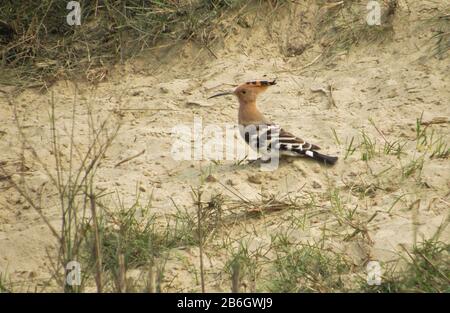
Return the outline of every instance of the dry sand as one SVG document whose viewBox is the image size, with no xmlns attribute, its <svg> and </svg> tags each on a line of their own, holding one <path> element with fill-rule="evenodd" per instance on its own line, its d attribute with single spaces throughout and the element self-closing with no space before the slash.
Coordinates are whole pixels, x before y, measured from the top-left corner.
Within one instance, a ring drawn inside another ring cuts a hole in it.
<svg viewBox="0 0 450 313">
<path fill-rule="evenodd" d="M 259 218 L 243 219 L 222 230 L 206 247 L 206 287 L 208 291 L 228 291 L 230 284 L 222 272 L 228 252 L 220 249 L 222 238 L 242 238 L 248 241 L 250 248 L 267 247 L 273 235 L 286 231 L 293 242 L 317 241 L 326 229 L 330 234 L 342 232 L 329 242 L 361 265 L 369 259 L 385 262 L 397 257 L 402 245 L 410 249 L 416 238 L 430 238 L 448 216 L 450 199 L 450 164 L 448 158 L 431 158 L 425 155 L 422 173 L 402 178 L 402 168 L 422 154 L 416 149 L 416 120 L 423 113 L 424 122 L 440 117 L 447 118 L 447 122 L 429 126 L 449 144 L 450 88 L 450 61 L 428 57 L 429 31 L 417 22 L 420 7 L 432 4 L 409 3 L 411 14 L 402 6 L 394 23 L 394 39 L 381 44 L 361 44 L 350 51 L 336 53 L 330 58 L 323 58 L 321 46 L 312 40 L 311 24 L 317 8 L 305 10 L 293 3 L 290 14 L 286 8 L 272 16 L 267 12 L 251 13 L 246 17 L 250 22 L 256 17 L 254 26 L 249 29 L 235 24 L 232 35 L 212 49 L 216 57 L 206 50 L 189 43 L 162 51 L 154 50 L 111 70 L 105 81 L 95 86 L 79 81 L 76 109 L 76 142 L 82 146 L 88 143 L 86 106 L 91 103 L 95 114 L 103 118 L 110 113 L 112 120 L 122 123 L 121 131 L 98 169 L 97 185 L 110 191 L 117 191 L 126 203 L 133 202 L 138 186 L 145 197 L 153 193 L 152 211 L 162 216 L 176 212 L 174 204 L 194 212 L 191 187 L 199 186 L 202 177 L 211 175 L 217 180 L 204 183 L 205 197 L 219 192 L 231 199 L 238 199 L 222 185 L 235 187 L 243 197 L 257 201 L 269 195 L 290 195 L 307 202 L 313 194 L 322 209 L 330 209 L 330 192 L 337 189 L 346 208 L 356 208 L 358 219 L 364 221 L 378 211 L 378 215 L 368 225 L 369 241 L 358 235 L 353 240 L 343 241 L 343 233 L 351 232 L 329 215 L 318 215 L 308 220 L 304 229 L 293 229 L 290 222 L 304 213 L 286 210 L 270 212 Z M 323 151 L 341 157 L 335 167 L 326 167 L 304 159 L 283 161 L 274 172 L 260 172 L 257 166 L 233 161 L 174 161 L 170 153 L 172 143 L 171 130 L 174 125 L 192 125 L 195 116 L 202 118 L 204 123 L 221 125 L 237 123 L 237 101 L 231 97 L 206 100 L 212 94 L 248 80 L 277 78 L 278 83 L 259 98 L 259 107 L 269 118 L 294 133 L 320 146 Z M 0 271 L 14 283 L 15 290 L 54 290 L 50 287 L 42 289 L 43 283 L 50 275 L 50 264 L 47 253 L 56 247 L 51 233 L 38 215 L 13 188 L 7 188 L 7 181 L 0 181 Z M 43 93 L 30 89 L 14 97 L 28 137 L 42 158 L 52 164 L 50 132 L 48 118 L 50 96 L 54 94 L 62 144 L 70 142 L 63 129 L 70 129 L 75 86 L 72 82 L 60 81 Z M 164 291 L 200 291 L 200 286 L 195 270 L 198 266 L 198 247 L 181 247 L 172 250 L 166 267 Z M 0 93 L 0 161 L 19 172 L 21 146 L 13 119 L 12 107 Z M 345 160 L 346 149 L 352 137 L 359 144 L 362 130 L 376 143 L 376 155 L 367 162 L 362 160 L 360 148 Z M 25 178 L 30 186 L 39 186 L 48 179 L 40 166 L 30 156 L 26 161 Z M 61 218 L 54 194 L 45 198 L 44 213 L 56 227 Z M 401 158 L 383 153 L 384 140 L 406 142 Z M 313 90 L 332 85 L 335 105 L 330 107 L 327 96 Z M 289 56 L 291 50 L 302 44 L 310 44 L 305 52 L 297 56 Z M 116 167 L 117 162 L 145 150 L 144 154 Z M 355 189 L 377 186 L 363 197 Z M 445 231 L 440 240 L 449 242 L 449 232 Z M 129 276 L 138 278 L 139 270 L 130 270 Z M 382 136 L 368 120 L 373 119 Z M 341 142 L 336 143 L 333 128 Z"/>
</svg>

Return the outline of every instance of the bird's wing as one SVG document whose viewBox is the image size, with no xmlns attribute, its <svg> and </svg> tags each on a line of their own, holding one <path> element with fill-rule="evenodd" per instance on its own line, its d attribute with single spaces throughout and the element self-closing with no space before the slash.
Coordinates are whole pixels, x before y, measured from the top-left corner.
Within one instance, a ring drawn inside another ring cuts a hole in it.
<svg viewBox="0 0 450 313">
<path fill-rule="evenodd" d="M 317 146 L 309 143 L 297 137 L 281 128 L 279 125 L 273 124 L 264 124 L 262 125 L 253 125 L 253 128 L 247 128 L 243 135 L 245 141 L 249 144 L 252 149 L 260 151 L 263 150 L 270 150 L 274 147 L 282 151 L 304 154 L 307 150 L 316 150 L 321 149 Z"/>
<path fill-rule="evenodd" d="M 302 139 L 296 136 L 289 132 L 288 132 L 281 128 L 279 134 L 280 150 L 284 150 L 284 148 L 286 148 L 290 150 L 292 148 L 298 150 L 319 150 L 320 148 L 319 146 L 309 143 Z"/>
</svg>

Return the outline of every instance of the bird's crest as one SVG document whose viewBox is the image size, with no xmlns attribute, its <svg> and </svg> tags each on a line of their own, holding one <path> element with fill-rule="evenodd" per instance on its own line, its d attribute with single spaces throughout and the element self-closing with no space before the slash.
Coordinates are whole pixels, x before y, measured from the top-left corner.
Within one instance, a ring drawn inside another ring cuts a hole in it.
<svg viewBox="0 0 450 313">
<path fill-rule="evenodd" d="M 245 83 L 244 85 L 258 87 L 266 87 L 274 85 L 276 85 L 276 79 L 272 80 L 274 81 L 259 80 L 251 81 Z"/>
<path fill-rule="evenodd" d="M 208 99 L 233 94 L 237 95 L 238 97 L 242 97 L 241 91 L 244 95 L 247 90 L 252 90 L 254 91 L 256 95 L 255 96 L 260 93 L 265 91 L 269 86 L 276 85 L 276 79 L 272 80 L 274 81 L 261 80 L 249 81 L 240 85 L 233 91 L 222 92 L 209 97 Z"/>
</svg>

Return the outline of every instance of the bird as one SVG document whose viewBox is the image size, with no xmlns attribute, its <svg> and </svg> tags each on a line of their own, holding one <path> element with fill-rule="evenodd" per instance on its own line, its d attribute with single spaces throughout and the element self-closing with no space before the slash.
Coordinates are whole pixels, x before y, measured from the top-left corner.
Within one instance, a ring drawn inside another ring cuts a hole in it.
<svg viewBox="0 0 450 313">
<path fill-rule="evenodd" d="M 307 157 L 328 165 L 334 165 L 339 157 L 326 155 L 318 152 L 319 146 L 310 143 L 300 138 L 285 130 L 279 125 L 268 120 L 258 108 L 256 104 L 256 100 L 259 95 L 267 90 L 269 86 L 276 85 L 276 80 L 271 81 L 263 80 L 256 80 L 240 84 L 234 91 L 222 92 L 209 97 L 208 99 L 228 95 L 233 95 L 237 97 L 239 103 L 238 118 L 238 123 L 241 131 L 241 135 L 248 145 L 262 155 L 261 159 L 266 162 L 270 159 L 270 154 L 263 151 L 271 152 L 272 148 L 279 152 L 281 156 Z M 244 131 L 250 128 L 257 131 Z"/>
</svg>

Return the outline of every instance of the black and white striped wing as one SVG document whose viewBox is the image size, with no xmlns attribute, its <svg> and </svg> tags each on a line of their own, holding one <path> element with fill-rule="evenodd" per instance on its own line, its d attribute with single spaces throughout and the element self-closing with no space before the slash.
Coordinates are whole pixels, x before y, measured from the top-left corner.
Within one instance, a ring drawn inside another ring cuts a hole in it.
<svg viewBox="0 0 450 313">
<path fill-rule="evenodd" d="M 319 150 L 321 148 L 316 145 L 311 144 L 281 129 L 278 141 L 279 141 L 279 151 L 281 155 L 300 156 L 306 156 L 320 162 L 331 165 L 335 164 L 338 159 L 338 157 L 322 154 L 315 150 Z"/>
<path fill-rule="evenodd" d="M 279 150 L 283 154 L 296 156 L 305 154 L 306 151 L 320 149 L 318 146 L 310 144 L 288 132 L 287 132 L 278 125 L 272 124 L 265 124 L 261 125 L 252 125 L 245 128 L 243 135 L 243 137 L 249 146 L 253 149 L 263 154 L 269 152 L 273 149 Z"/>
<path fill-rule="evenodd" d="M 283 129 L 280 129 L 279 140 L 278 138 L 279 144 L 279 149 L 282 154 L 291 155 L 303 155 L 308 153 L 306 151 L 317 150 L 321 148 L 316 145 L 314 145 L 288 132 Z"/>
</svg>

